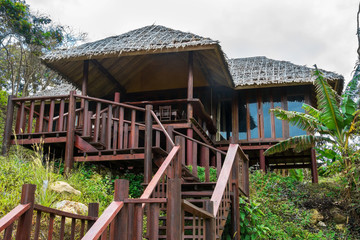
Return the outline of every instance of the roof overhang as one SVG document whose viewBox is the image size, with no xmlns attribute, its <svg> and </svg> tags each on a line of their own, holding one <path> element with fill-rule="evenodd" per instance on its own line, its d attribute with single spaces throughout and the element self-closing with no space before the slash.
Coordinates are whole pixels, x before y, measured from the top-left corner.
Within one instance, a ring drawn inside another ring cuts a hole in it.
<svg viewBox="0 0 360 240">
<path fill-rule="evenodd" d="M 152 50 L 142 50 L 117 53 L 117 52 L 99 55 L 87 56 L 81 56 L 51 60 L 42 60 L 45 64 L 80 89 L 82 84 L 83 76 L 83 68 L 84 60 L 89 60 L 89 64 L 88 95 L 99 97 L 107 97 L 120 90 L 122 86 L 126 92 L 130 93 L 182 88 L 187 88 L 188 68 L 188 52 L 192 51 L 194 58 L 194 87 L 213 86 L 219 86 L 234 87 L 232 79 L 223 52 L 218 44 L 209 44 L 211 45 L 192 46 L 177 48 L 167 48 Z M 108 79 L 110 75 L 113 79 Z"/>
</svg>

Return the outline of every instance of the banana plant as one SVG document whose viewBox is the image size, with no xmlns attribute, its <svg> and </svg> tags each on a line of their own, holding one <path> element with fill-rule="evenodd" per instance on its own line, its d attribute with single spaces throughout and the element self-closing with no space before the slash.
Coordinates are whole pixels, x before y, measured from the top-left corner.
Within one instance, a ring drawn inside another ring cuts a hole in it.
<svg viewBox="0 0 360 240">
<path fill-rule="evenodd" d="M 295 126 L 307 132 L 307 135 L 302 135 L 289 138 L 271 147 L 264 152 L 265 155 L 270 155 L 292 149 L 296 152 L 300 152 L 315 146 L 316 143 L 327 143 L 337 146 L 337 154 L 341 154 L 346 157 L 349 149 L 349 142 L 357 135 L 359 128 L 359 116 L 360 112 L 359 107 L 359 92 L 358 85 L 360 77 L 360 66 L 357 67 L 353 77 L 346 87 L 342 96 L 339 96 L 333 88 L 328 83 L 324 78 L 322 73 L 315 64 L 314 76 L 316 77 L 314 82 L 317 101 L 317 108 L 305 104 L 301 107 L 305 110 L 305 113 L 285 110 L 278 108 L 269 110 L 279 119 L 286 121 Z"/>
</svg>

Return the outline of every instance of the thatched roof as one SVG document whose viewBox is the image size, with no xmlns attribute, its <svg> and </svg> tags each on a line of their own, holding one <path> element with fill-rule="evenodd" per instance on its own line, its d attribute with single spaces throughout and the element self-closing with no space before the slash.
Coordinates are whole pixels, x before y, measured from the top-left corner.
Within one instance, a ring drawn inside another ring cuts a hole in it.
<svg viewBox="0 0 360 240">
<path fill-rule="evenodd" d="M 111 97 L 116 90 L 125 93 L 130 93 L 187 88 L 188 66 L 189 52 L 193 52 L 194 87 L 217 86 L 234 87 L 224 54 L 218 41 L 193 34 L 155 25 L 144 27 L 119 35 L 88 43 L 65 50 L 59 50 L 46 54 L 42 59 L 45 64 L 77 87 L 81 88 L 83 73 L 84 60 L 89 60 L 88 81 L 88 94 L 95 97 Z"/>
<path fill-rule="evenodd" d="M 188 32 L 184 32 L 157 25 L 150 25 L 116 36 L 114 36 L 99 40 L 94 42 L 86 43 L 77 47 L 64 50 L 60 50 L 48 53 L 42 59 L 48 62 L 56 60 L 82 57 L 93 58 L 97 56 L 104 56 L 117 54 L 120 55 L 127 52 L 146 51 L 151 52 L 151 51 L 167 49 L 174 49 L 208 45 L 216 45 L 220 42 L 211 39 L 202 37 Z"/>
<path fill-rule="evenodd" d="M 254 57 L 230 59 L 228 61 L 229 68 L 235 85 L 237 89 L 254 87 L 259 86 L 263 87 L 270 86 L 274 86 L 300 84 L 309 84 L 313 83 L 314 78 L 312 73 L 314 69 L 305 66 L 297 65 L 287 61 L 280 61 L 267 58 L 263 56 L 257 56 L 259 57 Z M 321 70 L 324 74 L 325 78 L 331 81 L 337 82 L 337 91 L 341 91 L 344 80 L 343 76 L 329 71 Z"/>
<path fill-rule="evenodd" d="M 52 87 L 52 88 L 41 91 L 33 95 L 36 96 L 54 96 L 63 95 L 67 95 L 71 92 L 70 91 L 76 90 L 79 91 L 76 87 L 68 83 L 66 83 L 64 82 L 57 86 Z"/>
</svg>

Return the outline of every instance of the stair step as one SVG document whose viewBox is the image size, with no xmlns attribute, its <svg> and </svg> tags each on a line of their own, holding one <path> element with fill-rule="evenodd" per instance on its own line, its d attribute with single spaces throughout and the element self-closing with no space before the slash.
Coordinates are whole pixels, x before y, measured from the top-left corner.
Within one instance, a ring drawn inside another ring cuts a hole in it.
<svg viewBox="0 0 360 240">
<path fill-rule="evenodd" d="M 106 148 L 106 145 L 104 143 L 98 142 L 89 142 L 90 144 L 99 150 L 102 150 Z"/>
<path fill-rule="evenodd" d="M 184 191 L 186 192 L 181 192 L 181 194 L 183 198 L 186 197 L 211 197 L 213 193 L 213 191 Z"/>
</svg>

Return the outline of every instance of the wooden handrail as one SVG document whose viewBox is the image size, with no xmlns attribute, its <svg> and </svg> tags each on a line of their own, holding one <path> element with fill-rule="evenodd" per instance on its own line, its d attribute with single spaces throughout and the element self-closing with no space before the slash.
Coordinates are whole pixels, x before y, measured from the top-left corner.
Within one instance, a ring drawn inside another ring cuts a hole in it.
<svg viewBox="0 0 360 240">
<path fill-rule="evenodd" d="M 191 213 L 195 216 L 204 218 L 205 219 L 211 218 L 215 218 L 214 215 L 203 209 L 196 206 L 188 201 L 184 199 L 182 199 L 182 206 L 184 211 Z"/>
<path fill-rule="evenodd" d="M 155 112 L 151 110 L 151 114 L 157 123 L 158 124 L 165 135 L 166 137 L 169 141 L 173 148 L 173 146 L 175 146 L 174 142 L 173 141 L 166 130 L 165 129 L 161 122 L 160 121 L 157 117 L 155 113 L 153 113 Z"/>
<path fill-rule="evenodd" d="M 83 240 L 93 240 L 98 239 L 107 228 L 109 224 L 113 221 L 115 217 L 120 211 L 124 205 L 124 201 L 113 201 L 104 211 L 103 213 L 85 235 L 82 239 Z"/>
<path fill-rule="evenodd" d="M 75 94 L 74 96 L 78 98 L 84 99 L 92 101 L 100 102 L 101 103 L 110 104 L 115 106 L 119 106 L 131 109 L 145 112 L 145 108 L 142 108 L 126 104 L 102 99 L 87 96 L 79 95 Z"/>
<path fill-rule="evenodd" d="M 224 163 L 222 168 L 214 190 L 211 199 L 214 203 L 214 209 L 213 207 L 214 212 L 213 213 L 215 217 L 217 213 L 224 193 L 228 182 L 231 175 L 232 168 L 236 158 L 236 154 L 238 153 L 239 145 L 237 144 L 230 144 L 228 150 L 227 154 L 225 158 Z"/>
<path fill-rule="evenodd" d="M 209 129 L 213 132 L 215 131 L 216 133 L 216 128 L 214 125 L 210 116 L 205 110 L 205 108 L 200 99 L 196 98 L 191 98 L 193 99 L 180 99 L 164 100 L 146 101 L 130 102 L 126 102 L 126 104 L 139 105 L 145 105 L 149 104 L 154 105 L 175 104 L 182 103 L 190 103 L 194 104 L 195 108 L 194 110 L 196 111 L 195 114 L 197 114 L 203 119 L 204 119 L 207 125 L 208 129 Z"/>
<path fill-rule="evenodd" d="M 163 175 L 173 159 L 176 155 L 178 152 L 180 148 L 180 146 L 174 146 L 160 167 L 151 180 L 141 196 L 140 199 L 145 199 L 149 198 L 155 189 L 159 181 Z"/>
<path fill-rule="evenodd" d="M 190 137 L 186 135 L 181 133 L 174 130 L 174 134 L 181 136 L 189 140 L 197 143 L 208 148 L 220 153 L 224 155 L 226 155 L 226 152 L 225 152 L 214 147 L 202 142 Z"/>
<path fill-rule="evenodd" d="M 31 97 L 27 97 L 13 98 L 13 101 L 17 102 L 18 101 L 28 101 L 45 100 L 49 100 L 65 98 L 69 98 L 70 95 L 60 95 L 56 96 L 45 96 Z"/>
<path fill-rule="evenodd" d="M 31 204 L 29 203 L 27 204 L 20 204 L 3 217 L 0 220 L 0 232 L 7 228 L 8 227 L 15 221 L 30 208 Z"/>
<path fill-rule="evenodd" d="M 83 215 L 75 214 L 63 211 L 60 210 L 47 207 L 41 205 L 35 204 L 34 206 L 34 210 L 43 212 L 56 215 L 65 217 L 70 218 L 84 220 L 96 221 L 99 218 L 95 217 L 87 216 Z"/>
</svg>

